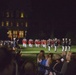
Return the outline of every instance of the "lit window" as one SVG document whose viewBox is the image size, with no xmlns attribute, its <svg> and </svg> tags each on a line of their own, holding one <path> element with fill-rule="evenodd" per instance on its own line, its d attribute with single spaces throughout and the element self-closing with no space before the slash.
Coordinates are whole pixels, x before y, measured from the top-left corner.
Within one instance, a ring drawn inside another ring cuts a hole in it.
<svg viewBox="0 0 76 75">
<path fill-rule="evenodd" d="M 17 34 L 17 31 L 13 31 L 13 34 Z"/>
<path fill-rule="evenodd" d="M 13 39 L 12 38 L 12 31 L 10 29 L 7 33 L 9 38 Z"/>
<path fill-rule="evenodd" d="M 26 35 L 27 31 L 25 31 L 25 33 Z"/>
<path fill-rule="evenodd" d="M 21 15 L 21 18 L 24 18 L 24 13 L 22 11 Z"/>
<path fill-rule="evenodd" d="M 13 37 L 16 38 L 17 38 L 17 31 L 13 31 Z"/>
<path fill-rule="evenodd" d="M 2 26 L 4 26 L 4 22 L 2 22 Z"/>
<path fill-rule="evenodd" d="M 6 22 L 6 26 L 9 26 L 9 22 L 7 20 Z"/>
<path fill-rule="evenodd" d="M 19 24 L 17 21 L 17 26 L 18 28 Z"/>
<path fill-rule="evenodd" d="M 26 21 L 25 26 L 28 27 L 28 23 Z"/>
<path fill-rule="evenodd" d="M 19 31 L 19 37 L 22 38 L 24 37 L 24 31 Z"/>
<path fill-rule="evenodd" d="M 9 17 L 9 12 L 6 12 L 6 17 Z"/>
<path fill-rule="evenodd" d="M 27 32 L 26 30 L 25 33 L 25 37 L 27 33 Z"/>
<path fill-rule="evenodd" d="M 7 33 L 7 34 L 11 34 L 11 30 L 10 29 Z"/>
</svg>

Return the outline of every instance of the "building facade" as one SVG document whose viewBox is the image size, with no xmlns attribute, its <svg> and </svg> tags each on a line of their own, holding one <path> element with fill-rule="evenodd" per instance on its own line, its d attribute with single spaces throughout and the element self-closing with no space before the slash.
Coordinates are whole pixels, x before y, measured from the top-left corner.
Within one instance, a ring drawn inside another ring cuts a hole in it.
<svg viewBox="0 0 76 75">
<path fill-rule="evenodd" d="M 3 27 L 7 29 L 7 37 L 12 40 L 14 38 L 24 38 L 25 37 L 26 39 L 28 25 L 28 21 L 27 16 L 25 12 L 26 11 L 20 10 L 2 10 L 0 13 L 1 14 L 0 17 L 1 17 L 0 24 L 0 28 L 4 28 Z"/>
</svg>

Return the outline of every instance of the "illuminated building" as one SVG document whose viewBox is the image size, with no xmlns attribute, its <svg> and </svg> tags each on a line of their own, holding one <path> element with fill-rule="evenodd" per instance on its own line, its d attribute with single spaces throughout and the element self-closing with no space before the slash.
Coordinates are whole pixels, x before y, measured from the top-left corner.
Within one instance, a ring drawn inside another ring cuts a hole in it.
<svg viewBox="0 0 76 75">
<path fill-rule="evenodd" d="M 7 0 L 3 0 L 2 2 L 1 0 L 0 6 L 1 4 L 0 11 L 0 40 L 4 38 L 4 41 L 6 38 L 11 39 L 12 40 L 14 38 L 21 38 L 19 39 L 23 38 L 26 38 L 28 30 L 27 30 L 30 23 L 29 24 L 30 18 L 31 12 L 30 14 L 31 10 L 31 0 L 13 0 L 9 1 Z M 3 37 L 7 37 L 5 38 Z"/>
<path fill-rule="evenodd" d="M 22 38 L 26 37 L 28 24 L 28 21 L 26 16 L 27 16 L 25 13 L 25 11 L 19 10 L 14 11 L 16 10 L 2 10 L 0 14 L 1 16 L 0 24 L 0 28 L 3 27 L 5 27 L 8 31 L 7 30 L 8 38 L 12 40 L 14 38 Z"/>
</svg>

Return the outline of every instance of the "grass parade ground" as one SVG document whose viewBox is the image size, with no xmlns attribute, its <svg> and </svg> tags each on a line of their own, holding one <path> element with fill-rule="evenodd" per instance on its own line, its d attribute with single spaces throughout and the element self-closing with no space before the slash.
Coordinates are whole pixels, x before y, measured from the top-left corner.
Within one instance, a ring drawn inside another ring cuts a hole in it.
<svg viewBox="0 0 76 75">
<path fill-rule="evenodd" d="M 47 53 L 62 53 L 62 47 L 61 46 L 57 48 L 57 52 L 54 51 L 54 48 L 51 48 L 49 52 L 48 49 L 49 48 L 38 47 L 40 48 L 35 47 L 29 48 L 31 47 L 27 47 L 25 48 L 21 46 L 23 45 L 20 45 L 21 49 L 21 53 L 25 55 L 26 54 L 37 54 L 41 51 L 39 50 L 44 50 L 46 54 Z M 71 48 L 71 52 L 76 52 L 76 46 L 72 46 Z"/>
</svg>

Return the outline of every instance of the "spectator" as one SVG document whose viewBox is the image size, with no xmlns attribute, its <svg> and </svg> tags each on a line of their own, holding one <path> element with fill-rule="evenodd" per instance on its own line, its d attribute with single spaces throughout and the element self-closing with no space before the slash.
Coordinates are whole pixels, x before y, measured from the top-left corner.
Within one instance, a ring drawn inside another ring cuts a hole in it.
<svg viewBox="0 0 76 75">
<path fill-rule="evenodd" d="M 52 62 L 52 54 L 47 54 L 46 57 L 46 62 L 45 66 L 46 68 L 45 75 L 48 75 L 49 73 L 49 69 Z"/>
<path fill-rule="evenodd" d="M 44 75 L 45 71 L 45 63 L 46 63 L 44 51 L 42 49 L 38 55 L 37 59 L 38 69 L 38 74 L 40 75 Z"/>
<path fill-rule="evenodd" d="M 69 61 L 70 63 L 71 57 L 71 52 L 67 52 L 66 59 L 66 61 L 64 61 L 62 68 L 60 73 L 63 75 L 65 75 L 67 68 Z"/>
<path fill-rule="evenodd" d="M 43 59 L 45 59 L 45 54 L 44 50 L 41 50 L 37 57 L 37 63 L 38 63 Z"/>
<path fill-rule="evenodd" d="M 76 75 L 76 54 L 72 54 L 71 57 L 71 59 L 67 66 L 67 67 L 66 71 L 64 75 Z"/>
<path fill-rule="evenodd" d="M 14 66 L 12 56 L 9 50 L 7 49 L 9 48 L 1 47 L 0 48 L 0 75 L 15 75 L 15 73 L 14 68 L 15 70 Z"/>
<path fill-rule="evenodd" d="M 35 64 L 33 62 L 27 61 L 29 62 L 25 62 L 23 63 L 20 75 L 36 75 L 36 73 Z"/>
<path fill-rule="evenodd" d="M 61 61 L 61 56 L 60 55 L 56 55 L 56 61 L 55 59 L 56 62 L 54 66 L 53 67 L 53 71 L 57 74 L 55 75 L 60 75 L 61 70 L 63 63 Z"/>
<path fill-rule="evenodd" d="M 62 62 L 66 61 L 66 56 L 67 52 L 65 51 L 63 51 L 61 55 L 61 60 Z"/>
</svg>

